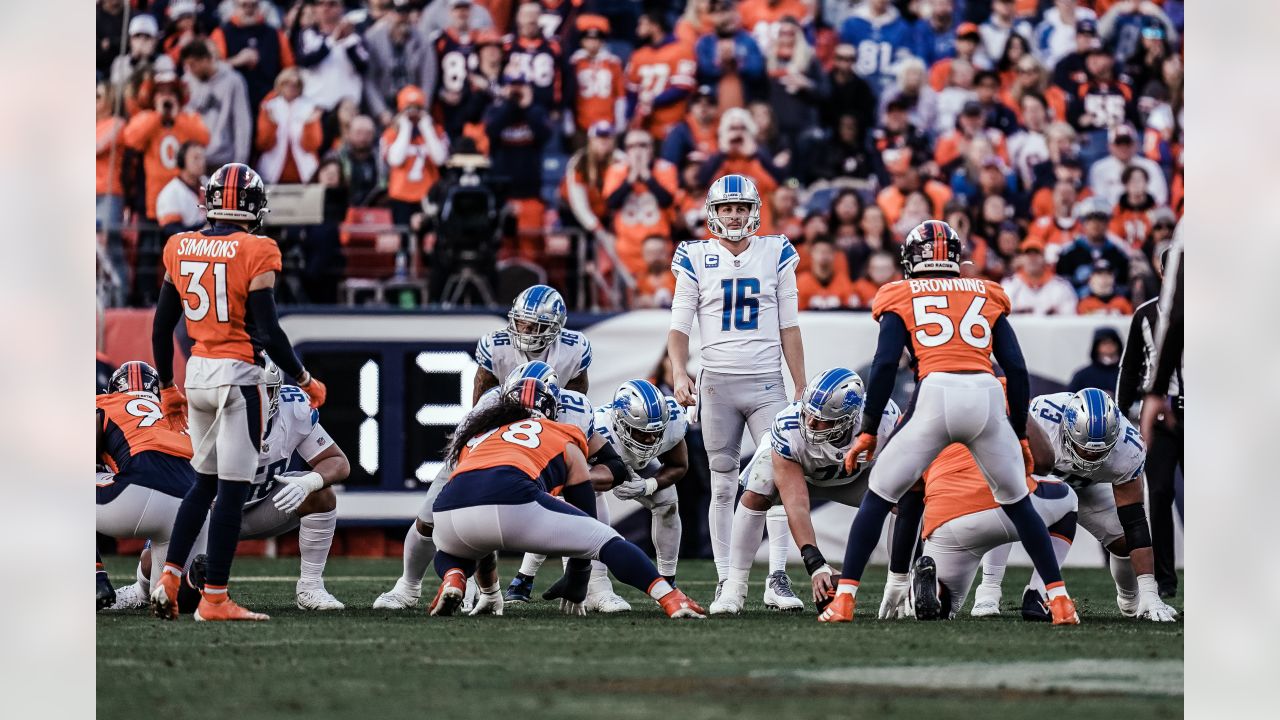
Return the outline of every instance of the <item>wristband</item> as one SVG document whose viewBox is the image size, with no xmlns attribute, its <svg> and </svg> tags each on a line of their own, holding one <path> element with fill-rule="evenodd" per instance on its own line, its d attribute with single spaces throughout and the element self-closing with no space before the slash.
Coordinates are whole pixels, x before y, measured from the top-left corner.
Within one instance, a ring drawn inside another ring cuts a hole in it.
<svg viewBox="0 0 1280 720">
<path fill-rule="evenodd" d="M 654 478 L 647 478 L 644 480 L 645 484 L 645 496 L 651 496 L 658 490 L 658 481 Z"/>
<path fill-rule="evenodd" d="M 827 564 L 823 556 L 817 547 L 808 543 L 801 550 L 803 561 L 809 575 L 812 576 Z"/>
</svg>

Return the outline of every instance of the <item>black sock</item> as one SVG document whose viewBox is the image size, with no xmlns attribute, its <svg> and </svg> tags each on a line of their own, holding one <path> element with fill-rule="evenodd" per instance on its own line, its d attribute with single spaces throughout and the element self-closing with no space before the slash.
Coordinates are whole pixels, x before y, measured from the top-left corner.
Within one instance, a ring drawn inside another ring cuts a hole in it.
<svg viewBox="0 0 1280 720">
<path fill-rule="evenodd" d="M 868 489 L 862 500 L 850 529 L 843 565 L 841 569 L 841 580 L 859 581 L 871 554 L 877 545 L 887 516 L 893 507 L 893 503 Z"/>
<path fill-rule="evenodd" d="M 1062 582 L 1061 573 L 1047 528 L 1035 509 L 1029 495 L 1015 503 L 1000 506 L 1014 524 L 1018 532 L 1021 543 L 1028 554 L 1046 586 Z"/>
<path fill-rule="evenodd" d="M 197 473 L 195 481 L 184 497 L 177 512 L 166 558 L 166 562 L 180 568 L 185 567 L 193 545 L 201 530 L 209 513 L 210 506 L 218 492 L 218 478 L 214 475 Z M 161 578 L 151 578 L 152 584 L 158 584 Z M 249 483 L 241 483 L 247 487 Z"/>
<path fill-rule="evenodd" d="M 253 488 L 249 482 L 219 480 L 217 488 L 217 494 L 209 519 L 206 586 L 225 587 L 228 581 L 231 567 L 239 539 L 244 504 Z"/>
<path fill-rule="evenodd" d="M 924 490 L 907 492 L 898 502 L 898 514 L 890 544 L 890 559 L 889 568 L 891 572 L 904 573 L 909 571 L 920 530 L 920 524 L 924 508 Z"/>
</svg>

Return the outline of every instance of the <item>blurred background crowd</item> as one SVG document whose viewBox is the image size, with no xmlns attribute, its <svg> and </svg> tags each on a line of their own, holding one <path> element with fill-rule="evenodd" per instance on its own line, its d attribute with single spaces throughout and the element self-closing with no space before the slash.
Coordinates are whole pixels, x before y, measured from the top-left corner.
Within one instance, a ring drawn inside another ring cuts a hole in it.
<svg viewBox="0 0 1280 720">
<path fill-rule="evenodd" d="M 285 303 L 502 304 L 533 281 L 554 284 L 574 309 L 666 307 L 675 283 L 668 266 L 676 242 L 705 237 L 705 191 L 714 177 L 735 171 L 753 179 L 765 200 L 762 233 L 785 233 L 800 251 L 801 309 L 866 309 L 879 286 L 898 277 L 897 245 L 916 223 L 943 218 L 967 241 L 966 273 L 1005 282 L 1016 312 L 1047 315 L 1126 314 L 1158 293 L 1161 255 L 1182 212 L 1182 0 L 295 0 L 97 0 L 97 190 L 100 297 L 105 306 L 149 306 L 157 293 L 160 249 L 170 233 L 203 226 L 202 179 L 224 162 L 249 162 L 272 189 L 268 234 L 278 239 L 287 259 L 278 294 Z"/>
</svg>

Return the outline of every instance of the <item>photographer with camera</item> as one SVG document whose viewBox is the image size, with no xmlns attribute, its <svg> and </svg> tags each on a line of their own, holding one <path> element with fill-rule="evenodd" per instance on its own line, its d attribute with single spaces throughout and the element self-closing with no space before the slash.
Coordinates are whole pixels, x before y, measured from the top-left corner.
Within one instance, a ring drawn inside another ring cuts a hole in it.
<svg viewBox="0 0 1280 720">
<path fill-rule="evenodd" d="M 426 95 L 418 86 L 408 85 L 401 89 L 396 98 L 398 114 L 383 135 L 382 140 L 389 173 L 388 190 L 394 222 L 399 226 L 408 227 L 420 225 L 422 219 L 414 217 L 422 213 L 422 202 L 428 191 L 440 176 L 439 169 L 448 158 L 448 147 L 426 111 L 427 103 Z"/>
<path fill-rule="evenodd" d="M 534 102 L 535 90 L 525 75 L 508 75 L 504 85 L 497 90 L 494 103 L 484 114 L 484 125 L 489 142 L 493 173 L 508 180 L 507 195 L 517 220 L 518 254 L 523 258 L 535 261 L 541 259 L 545 207 L 541 199 L 543 148 L 552 133 L 549 115 L 545 107 Z"/>
<path fill-rule="evenodd" d="M 645 130 L 633 129 L 625 135 L 624 148 L 625 160 L 612 164 L 605 176 L 604 191 L 607 206 L 613 214 L 613 226 L 616 239 L 615 249 L 619 259 L 633 277 L 641 275 L 645 269 L 642 247 L 646 238 L 656 235 L 671 239 L 672 210 L 679 185 L 677 168 L 670 162 L 656 158 L 653 138 Z"/>
</svg>

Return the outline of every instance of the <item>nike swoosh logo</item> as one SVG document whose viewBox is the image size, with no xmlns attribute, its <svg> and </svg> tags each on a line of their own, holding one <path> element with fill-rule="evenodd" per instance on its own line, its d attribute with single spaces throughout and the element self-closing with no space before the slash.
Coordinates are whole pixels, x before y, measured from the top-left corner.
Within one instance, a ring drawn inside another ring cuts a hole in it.
<svg viewBox="0 0 1280 720">
<path fill-rule="evenodd" d="M 765 390 L 769 390 L 773 388 L 776 384 L 768 384 L 770 385 L 765 385 L 764 388 Z"/>
</svg>

